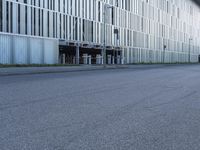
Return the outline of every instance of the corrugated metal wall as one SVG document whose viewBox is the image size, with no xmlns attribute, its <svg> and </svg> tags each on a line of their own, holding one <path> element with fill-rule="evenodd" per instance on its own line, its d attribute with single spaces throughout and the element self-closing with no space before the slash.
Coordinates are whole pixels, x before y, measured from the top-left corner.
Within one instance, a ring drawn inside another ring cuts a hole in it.
<svg viewBox="0 0 200 150">
<path fill-rule="evenodd" d="M 28 64 L 28 54 L 27 56 L 28 52 L 27 54 L 28 48 L 28 38 L 24 37 L 17 36 L 19 37 L 14 36 L 13 39 L 13 47 L 14 59 L 14 63 L 17 64 Z"/>
<path fill-rule="evenodd" d="M 12 63 L 11 59 L 12 61 L 12 47 L 11 42 L 12 44 L 12 38 L 9 37 L 11 36 L 5 35 L 1 35 L 0 33 L 0 64 L 10 64 Z"/>
<path fill-rule="evenodd" d="M 57 60 L 55 60 L 56 58 L 54 57 L 55 55 L 55 50 L 56 48 L 58 52 L 58 47 L 57 49 L 58 45 L 58 42 L 56 46 L 55 44 L 56 43 L 54 43 L 50 40 L 44 40 L 44 50 L 43 48 L 44 52 L 44 63 L 47 64 L 51 64 L 53 62 L 57 61 L 58 63 L 58 54 L 57 57 Z"/>
<path fill-rule="evenodd" d="M 43 58 L 44 58 L 43 51 L 43 40 L 39 39 L 35 39 L 37 38 L 33 39 L 32 40 L 30 44 L 30 63 L 33 64 L 42 64 L 44 63 Z"/>
<path fill-rule="evenodd" d="M 156 50 L 158 51 L 153 50 L 138 48 L 131 48 L 127 49 L 124 49 L 125 63 L 162 63 L 188 63 L 189 58 L 190 60 L 190 62 L 195 63 L 199 62 L 199 54 L 197 53 L 180 52 L 170 51 Z"/>
<path fill-rule="evenodd" d="M 57 64 L 58 62 L 59 49 L 58 44 L 58 40 L 54 39 L 44 38 L 33 37 L 27 36 L 23 36 L 11 34 L 0 33 L 0 64 Z"/>
</svg>

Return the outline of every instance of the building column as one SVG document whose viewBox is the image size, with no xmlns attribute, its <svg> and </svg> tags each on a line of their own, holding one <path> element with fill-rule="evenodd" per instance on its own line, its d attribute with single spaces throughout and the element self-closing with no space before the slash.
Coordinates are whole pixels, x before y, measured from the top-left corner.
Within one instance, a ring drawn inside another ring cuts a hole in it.
<svg viewBox="0 0 200 150">
<path fill-rule="evenodd" d="M 80 64 L 80 47 L 78 45 L 76 48 L 76 63 L 77 65 Z"/>
<path fill-rule="evenodd" d="M 62 64 L 66 64 L 66 54 L 62 54 Z"/>
<path fill-rule="evenodd" d="M 104 49 L 102 49 L 101 52 L 101 62 L 102 66 L 105 58 L 104 57 Z"/>
</svg>

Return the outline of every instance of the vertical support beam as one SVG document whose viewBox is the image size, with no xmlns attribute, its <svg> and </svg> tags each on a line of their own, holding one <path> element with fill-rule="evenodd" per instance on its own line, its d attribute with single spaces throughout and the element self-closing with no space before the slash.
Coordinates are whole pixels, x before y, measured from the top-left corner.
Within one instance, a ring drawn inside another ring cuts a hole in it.
<svg viewBox="0 0 200 150">
<path fill-rule="evenodd" d="M 12 19 L 13 18 L 12 22 L 13 26 L 12 24 L 12 29 L 13 33 L 17 34 L 18 32 L 18 24 L 17 17 L 18 19 L 17 12 L 18 14 L 17 7 L 18 5 L 15 3 L 14 2 L 12 7 L 13 7 L 12 15 L 13 15 Z"/>
<path fill-rule="evenodd" d="M 104 21 L 104 25 L 103 23 L 104 28 L 104 32 L 103 37 L 104 35 L 104 40 L 103 45 L 104 43 L 103 48 L 103 56 L 102 54 L 103 58 L 103 65 L 106 65 L 106 61 L 107 57 L 106 52 L 106 4 L 104 4 L 104 10 L 103 14 L 104 18 L 103 17 Z"/>
<path fill-rule="evenodd" d="M 101 51 L 101 64 L 104 65 L 104 57 L 106 59 L 104 56 L 105 52 L 104 54 L 104 47 Z"/>
<path fill-rule="evenodd" d="M 78 46 L 76 46 L 76 63 L 77 65 L 80 64 L 80 47 Z"/>
<path fill-rule="evenodd" d="M 62 54 L 62 64 L 66 64 L 66 54 Z"/>
<path fill-rule="evenodd" d="M 115 56 L 113 54 L 112 59 L 112 63 L 114 66 L 115 62 Z"/>
<path fill-rule="evenodd" d="M 2 26 L 3 24 L 2 31 L 5 32 L 6 32 L 6 25 L 7 21 L 6 23 L 6 16 L 7 18 L 6 14 L 6 10 L 7 4 L 6 6 L 7 2 L 6 4 L 7 1 L 3 0 L 2 3 Z"/>
<path fill-rule="evenodd" d="M 27 7 L 27 34 L 30 35 L 31 35 L 32 24 L 31 21 L 32 17 L 31 12 L 32 14 L 31 10 L 32 12 L 31 7 Z M 27 1 L 29 5 L 31 5 L 31 1 Z M 41 28 L 43 28 L 42 24 L 41 23 Z M 41 31 L 43 31 L 42 29 Z M 42 18 L 42 17 L 41 16 L 41 18 Z M 43 35 L 43 34 L 42 33 L 42 35 Z"/>
<path fill-rule="evenodd" d="M 122 64 L 123 65 L 125 60 L 124 57 L 124 51 L 121 49 L 117 51 L 117 57 L 119 54 L 120 58 L 120 64 Z"/>
</svg>

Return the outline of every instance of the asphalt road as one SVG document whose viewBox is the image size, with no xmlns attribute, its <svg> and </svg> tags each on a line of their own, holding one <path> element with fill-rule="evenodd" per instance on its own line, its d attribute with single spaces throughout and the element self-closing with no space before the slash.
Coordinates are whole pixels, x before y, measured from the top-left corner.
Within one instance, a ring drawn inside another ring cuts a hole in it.
<svg viewBox="0 0 200 150">
<path fill-rule="evenodd" d="M 200 65 L 180 65 L 176 66 L 155 67 L 151 66 L 141 69 L 130 69 L 108 70 L 82 72 L 66 73 L 31 75 L 27 75 L 0 77 L 0 150 L 200 150 Z"/>
</svg>

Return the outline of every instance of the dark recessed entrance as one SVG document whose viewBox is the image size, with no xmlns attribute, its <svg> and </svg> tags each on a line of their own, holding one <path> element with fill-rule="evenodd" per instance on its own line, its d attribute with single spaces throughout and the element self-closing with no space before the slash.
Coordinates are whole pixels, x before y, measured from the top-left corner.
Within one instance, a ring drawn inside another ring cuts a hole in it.
<svg viewBox="0 0 200 150">
<path fill-rule="evenodd" d="M 60 64 L 102 64 L 102 50 L 103 49 L 91 47 L 93 48 L 87 47 L 81 47 L 73 45 L 60 45 L 59 48 L 59 60 Z M 119 50 L 109 49 L 108 48 L 106 52 L 107 58 L 106 60 L 107 64 L 120 64 L 121 62 L 121 51 Z"/>
<path fill-rule="evenodd" d="M 59 59 L 61 64 L 75 64 L 76 49 L 76 47 L 74 46 L 60 46 L 59 49 Z"/>
<path fill-rule="evenodd" d="M 84 57 L 83 58 L 84 54 L 88 54 L 86 55 L 91 56 L 91 64 L 96 64 L 97 55 L 101 55 L 101 51 L 103 51 L 101 49 L 87 48 L 81 47 L 80 50 L 80 64 L 84 64 L 84 59 L 83 61 Z"/>
<path fill-rule="evenodd" d="M 200 54 L 199 56 L 199 64 L 200 62 Z"/>
</svg>

